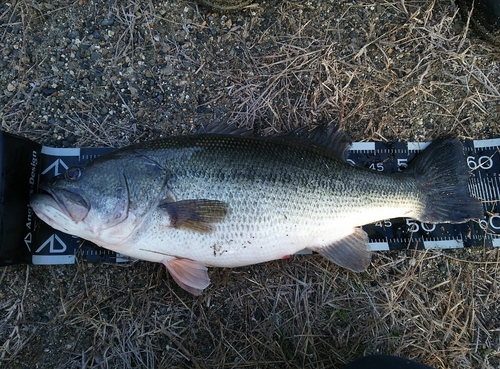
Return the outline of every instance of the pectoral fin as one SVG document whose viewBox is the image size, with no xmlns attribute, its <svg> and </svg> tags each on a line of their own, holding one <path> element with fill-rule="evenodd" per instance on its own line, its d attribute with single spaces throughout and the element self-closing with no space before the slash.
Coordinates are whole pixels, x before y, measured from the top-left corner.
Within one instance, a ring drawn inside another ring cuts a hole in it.
<svg viewBox="0 0 500 369">
<path fill-rule="evenodd" d="M 210 232 L 213 228 L 211 224 L 222 220 L 227 213 L 228 207 L 226 203 L 217 200 L 199 199 L 194 199 L 192 200 L 184 200 L 173 202 L 167 201 L 160 203 L 159 207 L 166 210 L 170 217 L 170 222 L 172 227 L 191 230 L 204 233 Z"/>
<path fill-rule="evenodd" d="M 173 278 L 179 285 L 181 287 L 192 294 L 196 296 L 200 295 L 205 288 L 211 283 L 207 272 L 207 267 L 199 262 L 187 259 L 171 259 L 162 261 Z"/>
<path fill-rule="evenodd" d="M 361 272 L 367 269 L 371 261 L 371 254 L 368 243 L 368 234 L 360 228 L 355 228 L 351 234 L 327 246 L 310 248 L 313 251 L 317 252 L 338 265 L 356 272 Z"/>
</svg>

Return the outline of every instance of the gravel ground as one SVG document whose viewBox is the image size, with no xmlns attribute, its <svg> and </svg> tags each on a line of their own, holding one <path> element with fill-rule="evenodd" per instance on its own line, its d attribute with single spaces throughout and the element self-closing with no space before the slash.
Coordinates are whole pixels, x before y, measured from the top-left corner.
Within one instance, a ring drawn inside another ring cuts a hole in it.
<svg viewBox="0 0 500 369">
<path fill-rule="evenodd" d="M 477 36 L 452 1 L 367 1 L 363 0 L 263 1 L 233 13 L 214 12 L 191 1 L 88 1 L 45 1 L 19 0 L 0 4 L 0 115 L 2 129 L 54 147 L 119 146 L 163 136 L 191 133 L 214 120 L 250 127 L 260 134 L 278 133 L 337 120 L 354 140 L 425 141 L 446 133 L 477 139 L 500 137 L 500 67 L 497 49 Z M 211 271 L 212 284 L 205 295 L 193 298 L 177 288 L 161 266 L 143 262 L 127 265 L 13 266 L 0 269 L 0 358 L 3 368 L 138 367 L 338 367 L 355 358 L 370 353 L 390 353 L 415 358 L 438 368 L 496 368 L 500 363 L 500 318 L 497 313 L 499 275 L 497 250 L 480 249 L 439 252 L 405 252 L 376 255 L 368 273 L 353 275 L 311 255 L 234 270 L 216 269 Z"/>
</svg>

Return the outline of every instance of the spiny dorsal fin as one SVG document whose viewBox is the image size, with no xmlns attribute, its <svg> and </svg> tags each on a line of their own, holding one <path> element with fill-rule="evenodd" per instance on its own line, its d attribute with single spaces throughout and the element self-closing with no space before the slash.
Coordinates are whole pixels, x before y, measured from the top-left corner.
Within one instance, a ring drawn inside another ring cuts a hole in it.
<svg viewBox="0 0 500 369">
<path fill-rule="evenodd" d="M 200 128 L 195 134 L 231 135 L 247 137 L 250 136 L 255 136 L 254 131 L 244 126 L 238 127 L 235 125 L 231 125 L 224 123 L 219 120 L 214 120 L 209 123 L 205 126 Z"/>
<path fill-rule="evenodd" d="M 351 142 L 347 137 L 341 127 L 333 123 L 331 123 L 325 126 L 318 126 L 310 130 L 306 127 L 301 127 L 293 130 L 285 134 L 283 137 L 288 139 L 292 139 L 301 142 L 305 142 L 313 145 L 334 154 L 345 161 L 347 154 L 347 150 L 351 144 Z"/>
<path fill-rule="evenodd" d="M 228 212 L 228 205 L 224 202 L 216 200 L 198 199 L 194 199 L 192 200 L 184 200 L 173 202 L 167 200 L 160 202 L 159 207 L 167 211 L 170 217 L 171 226 L 180 229 L 187 229 L 204 233 L 210 232 L 213 228 L 211 224 L 222 220 Z"/>
<path fill-rule="evenodd" d="M 301 143 L 310 144 L 335 155 L 345 161 L 347 154 L 347 150 L 351 143 L 340 126 L 334 123 L 329 123 L 328 125 L 322 126 L 318 126 L 312 129 L 305 127 L 300 127 L 281 135 L 273 135 L 267 137 L 280 137 L 288 140 L 292 140 Z M 245 127 L 238 127 L 234 125 L 227 125 L 218 120 L 214 120 L 204 127 L 198 130 L 197 134 L 205 134 L 232 135 L 246 137 L 257 137 L 254 131 Z"/>
</svg>

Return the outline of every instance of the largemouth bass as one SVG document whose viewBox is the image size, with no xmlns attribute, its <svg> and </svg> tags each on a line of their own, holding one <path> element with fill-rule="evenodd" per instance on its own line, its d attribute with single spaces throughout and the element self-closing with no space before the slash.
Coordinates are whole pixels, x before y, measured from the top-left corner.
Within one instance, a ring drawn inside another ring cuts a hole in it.
<svg viewBox="0 0 500 369">
<path fill-rule="evenodd" d="M 356 272 L 367 270 L 371 259 L 367 235 L 360 226 L 381 220 L 399 217 L 410 217 L 426 223 L 459 223 L 484 216 L 481 202 L 470 196 L 467 186 L 469 173 L 461 144 L 457 138 L 446 138 L 435 141 L 411 163 L 403 173 L 388 174 L 354 166 L 343 160 L 348 143 L 340 129 L 331 127 L 308 132 L 303 129 L 281 137 L 252 137 L 220 131 L 216 133 L 174 137 L 145 142 L 122 148 L 100 157 L 81 167 L 69 168 L 66 173 L 40 185 L 44 193 L 32 196 L 31 205 L 38 217 L 56 229 L 89 240 L 102 247 L 136 258 L 164 264 L 176 282 L 184 289 L 196 295 L 209 285 L 207 267 L 238 267 L 287 257 L 305 248 L 315 251 L 337 264 Z"/>
</svg>

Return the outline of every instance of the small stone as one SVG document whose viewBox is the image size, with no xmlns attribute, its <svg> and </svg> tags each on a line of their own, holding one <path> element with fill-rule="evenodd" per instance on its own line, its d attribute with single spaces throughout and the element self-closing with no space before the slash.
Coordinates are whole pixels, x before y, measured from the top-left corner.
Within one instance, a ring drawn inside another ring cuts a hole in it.
<svg viewBox="0 0 500 369">
<path fill-rule="evenodd" d="M 114 21 L 111 19 L 106 19 L 101 22 L 101 26 L 109 26 L 113 25 Z"/>
<path fill-rule="evenodd" d="M 42 94 L 45 96 L 49 96 L 55 93 L 57 90 L 53 88 L 46 88 L 42 90 Z"/>
<path fill-rule="evenodd" d="M 7 86 L 7 91 L 12 92 L 14 92 L 16 89 L 15 85 L 14 85 L 11 83 L 10 82 Z"/>
<path fill-rule="evenodd" d="M 138 91 L 135 87 L 131 86 L 127 87 L 129 88 L 130 93 L 132 97 L 136 97 L 138 95 Z"/>
<path fill-rule="evenodd" d="M 163 74 L 166 75 L 172 75 L 173 71 L 173 69 L 172 65 L 166 65 L 166 66 L 163 70 Z"/>
<path fill-rule="evenodd" d="M 79 31 L 75 30 L 73 30 L 69 32 L 67 36 L 68 38 L 73 40 L 79 38 L 80 38 L 80 34 Z"/>
</svg>

